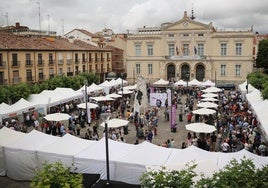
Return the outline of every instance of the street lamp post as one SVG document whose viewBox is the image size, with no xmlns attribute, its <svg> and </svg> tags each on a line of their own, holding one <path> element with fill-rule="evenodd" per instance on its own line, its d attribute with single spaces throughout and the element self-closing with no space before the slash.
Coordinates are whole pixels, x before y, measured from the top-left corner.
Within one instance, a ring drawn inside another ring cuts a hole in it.
<svg viewBox="0 0 268 188">
<path fill-rule="evenodd" d="M 109 164 L 109 151 L 108 136 L 108 125 L 107 121 L 108 121 L 111 115 L 111 113 L 101 113 L 101 118 L 105 123 L 105 143 L 106 159 L 106 176 L 107 180 L 106 185 L 109 185 L 110 183 L 110 179 Z"/>
<path fill-rule="evenodd" d="M 248 73 L 246 79 L 247 83 L 246 85 L 247 95 L 248 93 L 248 76 L 249 78 Z"/>
<path fill-rule="evenodd" d="M 86 110 L 86 119 L 88 123 L 88 96 L 87 92 L 88 82 L 87 80 L 84 80 L 85 90 L 85 96 Z"/>
<path fill-rule="evenodd" d="M 169 85 L 170 83 L 170 97 L 171 101 L 170 112 L 170 122 L 171 132 L 176 132 L 176 113 L 175 115 L 176 110 L 175 103 L 174 105 L 173 98 L 173 93 L 174 83 L 172 79 L 171 78 Z"/>
</svg>

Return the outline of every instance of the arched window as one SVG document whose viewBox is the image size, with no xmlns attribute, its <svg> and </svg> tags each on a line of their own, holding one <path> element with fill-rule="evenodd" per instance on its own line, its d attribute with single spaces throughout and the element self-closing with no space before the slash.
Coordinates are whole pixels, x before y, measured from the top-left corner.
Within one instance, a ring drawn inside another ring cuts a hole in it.
<svg viewBox="0 0 268 188">
<path fill-rule="evenodd" d="M 169 64 L 167 67 L 167 80 L 170 80 L 175 78 L 175 65 L 173 64 Z"/>
<path fill-rule="evenodd" d="M 205 77 L 205 69 L 203 65 L 200 64 L 196 66 L 196 79 L 199 81 L 203 81 Z"/>
<path fill-rule="evenodd" d="M 187 79 L 189 82 L 190 78 L 190 67 L 186 64 L 182 66 L 181 69 L 181 79 L 186 81 Z"/>
</svg>

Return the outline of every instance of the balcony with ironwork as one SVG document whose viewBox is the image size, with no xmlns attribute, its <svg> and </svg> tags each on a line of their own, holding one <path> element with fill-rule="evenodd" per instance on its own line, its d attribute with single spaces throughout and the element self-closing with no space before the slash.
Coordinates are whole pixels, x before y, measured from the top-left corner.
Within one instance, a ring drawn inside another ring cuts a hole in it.
<svg viewBox="0 0 268 188">
<path fill-rule="evenodd" d="M 0 85 L 7 85 L 7 79 L 0 79 Z"/>
<path fill-rule="evenodd" d="M 11 66 L 12 68 L 16 68 L 20 67 L 20 61 L 12 61 L 12 65 Z"/>
<path fill-rule="evenodd" d="M 87 59 L 82 59 L 82 63 L 84 64 L 87 63 Z"/>
<path fill-rule="evenodd" d="M 55 64 L 55 60 L 49 60 L 48 63 L 49 66 L 51 66 Z"/>
<path fill-rule="evenodd" d="M 75 74 L 72 72 L 67 72 L 67 76 L 71 77 L 72 76 Z"/>
<path fill-rule="evenodd" d="M 77 64 L 80 63 L 80 59 L 75 59 L 75 63 Z"/>
<path fill-rule="evenodd" d="M 44 81 L 46 76 L 42 74 L 39 74 L 38 79 L 39 83 L 41 81 Z"/>
<path fill-rule="evenodd" d="M 34 77 L 32 76 L 27 76 L 26 78 L 26 82 L 29 83 L 35 82 L 34 81 Z"/>
<path fill-rule="evenodd" d="M 110 62 L 111 60 L 110 56 L 108 59 L 107 57 L 107 61 Z"/>
<path fill-rule="evenodd" d="M 89 63 L 93 63 L 94 61 L 93 57 L 92 59 L 91 57 L 89 60 Z"/>
<path fill-rule="evenodd" d="M 37 63 L 38 66 L 44 66 L 44 60 L 38 60 Z"/>
<path fill-rule="evenodd" d="M 67 59 L 67 64 L 72 64 L 72 59 Z"/>
<path fill-rule="evenodd" d="M 4 61 L 0 61 L 0 69 L 5 69 L 6 67 L 6 62 Z"/>
<path fill-rule="evenodd" d="M 27 67 L 32 67 L 33 65 L 33 61 L 31 60 L 26 60 L 25 65 Z"/>
<path fill-rule="evenodd" d="M 105 62 L 105 58 L 101 58 L 101 62 Z"/>
<path fill-rule="evenodd" d="M 58 65 L 63 65 L 64 64 L 64 60 L 63 59 L 59 59 L 58 61 Z"/>
<path fill-rule="evenodd" d="M 13 85 L 14 84 L 17 84 L 21 82 L 21 77 L 14 77 L 12 80 Z"/>
</svg>

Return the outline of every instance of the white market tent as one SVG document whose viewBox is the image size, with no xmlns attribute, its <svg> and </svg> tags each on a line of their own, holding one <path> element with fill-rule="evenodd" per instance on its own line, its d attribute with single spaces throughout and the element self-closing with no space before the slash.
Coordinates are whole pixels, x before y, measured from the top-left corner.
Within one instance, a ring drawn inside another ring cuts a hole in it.
<svg viewBox="0 0 268 188">
<path fill-rule="evenodd" d="M 175 81 L 174 86 L 186 86 L 187 84 L 185 81 L 181 80 L 180 80 L 176 82 Z"/>
<path fill-rule="evenodd" d="M 205 82 L 202 82 L 202 85 L 206 87 L 215 87 L 215 83 L 210 80 L 206 80 Z"/>
<path fill-rule="evenodd" d="M 37 156 L 36 153 L 38 149 L 44 146 L 52 143 L 56 141 L 60 137 L 57 137 L 45 134 L 35 130 L 32 130 L 32 131 L 25 136 L 24 136 L 9 144 L 4 147 L 5 157 L 6 168 L 8 177 L 17 180 L 30 180 L 34 177 L 36 168 L 37 168 L 38 162 Z"/>
<path fill-rule="evenodd" d="M 108 80 L 106 80 L 102 83 L 98 85 L 102 87 L 104 88 L 107 87 L 109 88 L 112 87 L 112 86 Z"/>
<path fill-rule="evenodd" d="M 75 155 L 86 148 L 92 144 L 93 144 L 97 141 L 93 141 L 80 138 L 77 137 L 69 134 L 67 134 L 62 137 L 54 142 L 37 149 L 38 167 L 41 168 L 43 163 L 46 161 L 49 163 L 54 163 L 58 161 L 62 162 L 64 166 L 69 166 L 67 167 L 73 168 L 73 156 Z"/>
<path fill-rule="evenodd" d="M 163 87 L 165 87 L 169 85 L 169 81 L 163 80 L 161 77 L 161 79 L 153 83 L 154 86 Z"/>
<path fill-rule="evenodd" d="M 96 173 L 101 175 L 101 179 L 106 179 L 106 161 L 105 138 L 102 138 L 101 140 L 92 144 L 74 156 L 74 165 L 77 169 L 76 172 L 81 173 L 91 173 L 96 174 Z M 124 156 L 136 147 L 132 144 L 128 144 L 108 139 L 109 154 L 109 159 L 110 177 L 112 180 L 116 179 L 115 174 L 115 170 L 116 166 L 115 162 L 119 160 L 120 157 Z"/>
<path fill-rule="evenodd" d="M 89 95 L 91 92 L 98 92 L 103 90 L 103 87 L 99 86 L 94 83 L 91 84 L 91 85 L 87 87 L 87 91 Z"/>
<path fill-rule="evenodd" d="M 135 84 L 133 85 L 124 86 L 123 88 L 125 90 L 135 90 L 137 88 L 137 84 Z"/>
<path fill-rule="evenodd" d="M 2 122 L 1 119 L 6 118 L 8 117 L 8 113 L 13 110 L 11 109 L 13 108 L 9 107 L 11 106 L 3 102 L 0 104 L 0 122 Z"/>
<path fill-rule="evenodd" d="M 70 164 L 73 158 L 74 165 L 73 167 L 77 169 L 76 172 L 87 173 L 100 173 L 102 180 L 106 175 L 105 140 L 104 138 L 99 141 L 92 141 L 89 145 L 79 142 L 91 142 L 77 138 L 73 138 L 70 134 L 65 137 L 54 137 L 34 130 L 26 135 L 20 138 L 4 147 L 5 160 L 6 162 L 7 176 L 13 179 L 20 180 L 31 180 L 35 169 L 41 164 L 43 160 L 51 161 L 55 161 L 55 159 L 62 159 L 64 163 Z M 222 169 L 228 162 L 234 158 L 239 160 L 245 157 L 252 159 L 257 168 L 261 167 L 268 164 L 268 157 L 258 156 L 245 150 L 232 153 L 210 152 L 201 149 L 194 146 L 184 149 L 166 148 L 154 145 L 146 141 L 138 145 L 128 144 L 109 140 L 110 167 L 111 180 L 120 181 L 133 184 L 140 184 L 139 178 L 142 174 L 147 171 L 148 167 L 154 167 L 165 166 L 179 169 L 186 163 L 193 161 L 198 165 L 198 172 L 204 172 L 205 177 L 211 174 L 213 169 Z M 40 156 L 42 160 L 38 160 Z M 75 146 L 78 144 L 77 149 Z"/>
<path fill-rule="evenodd" d="M 188 86 L 202 86 L 202 82 L 199 81 L 195 79 L 192 80 L 188 82 Z"/>
<path fill-rule="evenodd" d="M 249 103 L 252 107 L 255 111 L 255 107 L 263 101 L 263 99 L 261 95 L 261 92 L 258 90 L 256 89 L 254 90 L 250 93 L 246 94 L 246 97 Z"/>
<path fill-rule="evenodd" d="M 21 98 L 21 99 L 12 105 L 10 107 L 11 110 L 8 113 L 10 117 L 22 114 L 26 112 L 28 112 L 36 108 L 38 105 L 34 103 L 26 101 L 25 99 Z"/>
<path fill-rule="evenodd" d="M 118 85 L 122 85 L 122 81 L 123 83 L 123 85 L 129 83 L 127 81 L 122 79 L 122 78 L 119 77 L 115 80 Z"/>
<path fill-rule="evenodd" d="M 238 85 L 238 89 L 243 93 L 245 93 L 243 94 L 247 93 L 247 90 L 248 91 L 248 94 L 249 93 L 256 89 L 256 88 L 251 85 L 251 84 L 246 81 L 244 82 L 243 83 Z M 246 87 L 248 84 L 248 90 L 247 89 Z"/>
<path fill-rule="evenodd" d="M 21 132 L 10 129 L 6 127 L 4 127 L 0 129 L 0 176 L 5 176 L 6 174 L 6 169 L 4 153 L 4 147 L 7 145 L 12 143 L 26 135 L 26 134 Z"/>
</svg>

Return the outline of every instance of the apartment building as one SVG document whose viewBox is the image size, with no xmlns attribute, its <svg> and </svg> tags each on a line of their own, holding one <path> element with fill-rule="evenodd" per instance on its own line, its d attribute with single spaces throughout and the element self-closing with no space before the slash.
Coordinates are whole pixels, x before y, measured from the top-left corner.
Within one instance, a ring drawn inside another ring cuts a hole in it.
<svg viewBox="0 0 268 188">
<path fill-rule="evenodd" d="M 127 39 L 126 62 L 128 81 L 134 81 L 140 75 L 147 79 L 147 81 L 151 83 L 161 78 L 167 80 L 189 80 L 196 79 L 200 81 L 210 80 L 214 81 L 218 84 L 225 83 L 240 83 L 245 81 L 248 73 L 252 72 L 256 53 L 256 43 L 254 43 L 255 35 L 252 28 L 244 31 L 227 31 L 217 30 L 212 23 L 207 24 L 196 21 L 194 17 L 189 17 L 186 11 L 181 19 L 173 23 L 164 23 L 157 27 L 147 27 L 139 28 L 137 33 L 129 34 Z"/>
<path fill-rule="evenodd" d="M 29 83 L 41 82 L 57 75 L 75 76 L 83 72 L 92 72 L 98 74 L 103 79 L 107 73 L 111 71 L 112 66 L 111 62 L 112 50 L 107 48 L 100 48 L 86 43 L 82 41 L 74 40 L 72 43 L 65 39 L 58 37 L 48 37 L 22 36 L 11 34 L 13 33 L 0 32 L 0 85 L 9 84 L 17 84 L 22 82 Z"/>
</svg>

